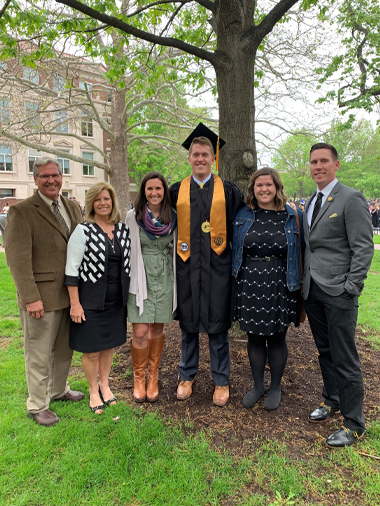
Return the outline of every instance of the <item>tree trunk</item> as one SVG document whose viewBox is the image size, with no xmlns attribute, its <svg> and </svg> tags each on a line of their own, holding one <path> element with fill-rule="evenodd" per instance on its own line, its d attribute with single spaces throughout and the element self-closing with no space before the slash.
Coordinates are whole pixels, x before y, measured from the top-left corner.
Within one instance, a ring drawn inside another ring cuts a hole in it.
<svg viewBox="0 0 380 506">
<path fill-rule="evenodd" d="M 125 220 L 127 212 L 130 208 L 129 173 L 128 164 L 127 137 L 125 133 L 126 127 L 126 115 L 123 114 L 126 100 L 126 91 L 125 90 L 112 91 L 111 96 L 111 128 L 115 137 L 110 139 L 110 145 L 111 149 L 110 156 L 110 183 L 115 189 L 118 200 L 123 221 Z"/>
<path fill-rule="evenodd" d="M 240 2 L 228 2 L 224 1 L 215 16 L 218 44 L 216 53 L 217 57 L 215 67 L 219 100 L 219 131 L 221 138 L 228 141 L 220 153 L 220 176 L 235 182 L 246 194 L 251 175 L 257 168 L 257 155 L 255 141 L 255 106 L 254 102 L 255 60 L 257 47 L 252 44 L 253 16 L 250 10 L 253 3 L 245 3 L 245 7 L 249 12 L 239 8 Z M 248 41 L 247 35 L 249 31 L 251 36 Z"/>
</svg>

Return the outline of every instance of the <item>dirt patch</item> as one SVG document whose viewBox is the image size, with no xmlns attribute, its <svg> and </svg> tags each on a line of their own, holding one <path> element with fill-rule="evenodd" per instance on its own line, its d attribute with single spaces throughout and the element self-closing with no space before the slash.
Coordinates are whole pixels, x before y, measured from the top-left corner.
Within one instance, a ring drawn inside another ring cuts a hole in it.
<svg viewBox="0 0 380 506">
<path fill-rule="evenodd" d="M 211 429 L 213 446 L 223 448 L 240 457 L 251 453 L 254 446 L 265 440 L 276 440 L 287 443 L 294 457 L 305 458 L 304 452 L 318 440 L 322 441 L 343 422 L 340 414 L 335 415 L 324 424 L 311 424 L 306 417 L 321 402 L 322 380 L 318 360 L 318 353 L 307 321 L 298 328 L 290 327 L 287 336 L 289 356 L 282 384 L 282 399 L 280 407 L 276 411 L 268 412 L 263 408 L 263 398 L 252 409 L 245 409 L 242 405 L 242 397 L 252 386 L 252 379 L 244 337 L 230 339 L 231 370 L 230 383 L 230 399 L 226 407 L 220 408 L 212 404 L 214 384 L 210 373 L 208 339 L 207 335 L 200 334 L 200 365 L 193 391 L 193 395 L 185 401 L 177 401 L 176 392 L 178 381 L 178 367 L 180 356 L 180 330 L 177 322 L 172 322 L 165 326 L 166 337 L 160 371 L 160 398 L 155 404 L 144 403 L 141 408 L 147 411 L 157 410 L 162 416 L 183 422 L 189 420 L 196 431 L 204 428 Z M 380 352 L 373 349 L 367 340 L 361 338 L 362 332 L 358 328 L 357 335 L 357 345 L 361 360 L 365 387 L 364 413 L 367 421 L 380 417 L 378 410 L 380 403 L 380 390 L 377 385 L 380 372 Z M 112 387 L 121 394 L 126 401 L 137 406 L 132 397 L 132 369 L 129 342 L 117 350 L 119 360 L 112 373 Z M 266 383 L 269 387 L 270 375 L 268 368 L 265 373 Z M 132 331 L 129 326 L 129 338 Z M 190 424 L 186 423 L 187 431 Z"/>
</svg>

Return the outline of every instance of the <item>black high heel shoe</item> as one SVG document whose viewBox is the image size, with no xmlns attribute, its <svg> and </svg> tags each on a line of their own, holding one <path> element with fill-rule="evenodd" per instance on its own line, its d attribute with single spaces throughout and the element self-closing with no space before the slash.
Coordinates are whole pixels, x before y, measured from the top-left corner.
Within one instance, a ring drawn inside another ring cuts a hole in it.
<svg viewBox="0 0 380 506">
<path fill-rule="evenodd" d="M 98 406 L 92 407 L 90 405 L 90 395 L 89 397 L 89 407 L 92 412 L 98 415 L 102 414 L 102 413 L 104 409 L 104 404 Z M 100 413 L 96 413 L 96 411 L 101 411 Z"/>
<path fill-rule="evenodd" d="M 110 406 L 112 402 L 118 403 L 117 402 L 117 400 L 115 396 L 106 401 L 105 401 L 101 392 L 100 385 L 98 385 L 98 389 L 100 397 L 103 403 L 109 406 Z"/>
</svg>

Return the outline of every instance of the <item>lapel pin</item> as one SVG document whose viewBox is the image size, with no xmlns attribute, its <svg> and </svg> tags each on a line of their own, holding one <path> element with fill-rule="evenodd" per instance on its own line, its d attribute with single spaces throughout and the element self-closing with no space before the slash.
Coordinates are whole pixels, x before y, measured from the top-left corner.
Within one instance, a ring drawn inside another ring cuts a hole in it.
<svg viewBox="0 0 380 506">
<path fill-rule="evenodd" d="M 334 199 L 332 197 L 328 197 L 328 199 L 326 199 L 330 202 Z"/>
</svg>

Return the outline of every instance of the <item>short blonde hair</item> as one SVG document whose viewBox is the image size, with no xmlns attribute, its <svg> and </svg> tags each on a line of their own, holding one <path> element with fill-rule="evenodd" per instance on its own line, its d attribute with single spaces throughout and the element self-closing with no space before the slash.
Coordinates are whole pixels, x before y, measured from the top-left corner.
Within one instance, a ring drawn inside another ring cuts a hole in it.
<svg viewBox="0 0 380 506">
<path fill-rule="evenodd" d="M 106 182 L 98 182 L 90 187 L 86 194 L 85 201 L 85 220 L 91 223 L 95 223 L 93 204 L 95 200 L 99 193 L 103 190 L 107 190 L 111 196 L 112 204 L 112 209 L 110 217 L 108 222 L 115 224 L 121 220 L 121 215 L 118 202 L 114 188 Z"/>
</svg>

